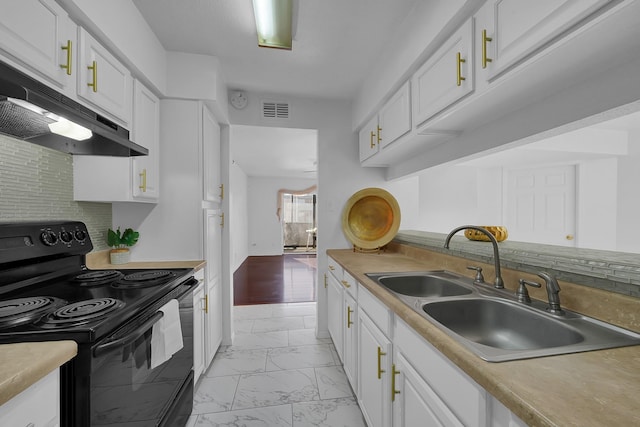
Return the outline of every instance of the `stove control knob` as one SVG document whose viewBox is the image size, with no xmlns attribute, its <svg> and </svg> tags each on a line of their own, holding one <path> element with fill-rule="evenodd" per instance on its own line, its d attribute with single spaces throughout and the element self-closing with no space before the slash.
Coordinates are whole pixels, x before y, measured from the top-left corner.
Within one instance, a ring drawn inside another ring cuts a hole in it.
<svg viewBox="0 0 640 427">
<path fill-rule="evenodd" d="M 87 233 L 83 230 L 78 230 L 76 231 L 75 232 L 75 237 L 77 241 L 83 242 L 86 238 L 87 237 Z"/>
<path fill-rule="evenodd" d="M 58 243 L 58 239 L 56 235 L 53 231 L 49 230 L 42 232 L 40 237 L 42 242 L 47 246 L 52 246 Z"/>
<path fill-rule="evenodd" d="M 61 231 L 60 234 L 60 239 L 63 243 L 67 244 L 71 243 L 73 239 L 73 235 L 70 232 L 66 231 Z"/>
</svg>

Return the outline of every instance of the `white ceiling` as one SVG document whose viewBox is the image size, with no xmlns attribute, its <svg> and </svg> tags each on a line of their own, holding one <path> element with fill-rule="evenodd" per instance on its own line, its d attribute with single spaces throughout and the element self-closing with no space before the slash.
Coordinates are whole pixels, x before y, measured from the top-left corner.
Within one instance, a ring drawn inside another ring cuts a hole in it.
<svg viewBox="0 0 640 427">
<path fill-rule="evenodd" d="M 292 51 L 258 48 L 252 0 L 132 0 L 166 50 L 211 55 L 220 59 L 223 74 L 229 88 L 278 94 L 322 98 L 350 99 L 355 96 L 369 68 L 375 64 L 384 48 L 393 38 L 394 31 L 410 12 L 416 0 L 294 0 L 294 38 Z M 232 135 L 235 148 L 234 159 L 249 176 L 280 176 L 314 178 L 316 156 L 315 133 L 276 129 L 244 127 Z"/>
</svg>

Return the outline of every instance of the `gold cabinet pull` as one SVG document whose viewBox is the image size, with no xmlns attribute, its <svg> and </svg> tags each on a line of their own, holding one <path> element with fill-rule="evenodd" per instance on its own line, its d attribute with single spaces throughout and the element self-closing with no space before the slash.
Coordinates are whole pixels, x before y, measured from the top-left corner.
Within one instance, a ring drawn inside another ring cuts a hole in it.
<svg viewBox="0 0 640 427">
<path fill-rule="evenodd" d="M 395 401 L 395 396 L 396 394 L 400 394 L 400 390 L 396 390 L 396 380 L 395 382 L 396 375 L 400 373 L 400 371 L 396 371 L 395 364 L 393 364 L 392 367 L 391 390 L 392 392 L 392 402 Z"/>
<path fill-rule="evenodd" d="M 462 82 L 462 81 L 466 80 L 466 78 L 462 76 L 461 64 L 466 62 L 466 60 L 465 59 L 461 57 L 461 53 L 457 51 L 457 86 L 461 86 Z"/>
<path fill-rule="evenodd" d="M 372 131 L 370 133 L 370 148 L 375 148 L 374 137 L 376 132 Z"/>
<path fill-rule="evenodd" d="M 334 271 L 335 269 L 335 267 L 331 265 L 328 266 L 329 270 Z"/>
<path fill-rule="evenodd" d="M 225 216 L 224 212 L 219 215 L 221 219 L 220 226 L 220 227 L 224 227 L 225 223 Z"/>
<path fill-rule="evenodd" d="M 350 327 L 353 323 L 351 319 L 351 314 L 355 311 L 349 307 L 351 306 L 348 306 L 347 309 L 347 328 L 351 328 Z"/>
<path fill-rule="evenodd" d="M 93 80 L 91 83 L 87 83 L 88 86 L 91 87 L 93 92 L 97 92 L 98 91 L 97 76 L 98 70 L 96 61 L 93 61 L 91 66 L 86 67 L 90 70 L 92 70 L 92 76 Z"/>
<path fill-rule="evenodd" d="M 569 234 L 565 236 L 566 240 L 569 240 L 570 241 L 574 239 L 574 236 L 571 234 Z"/>
<path fill-rule="evenodd" d="M 66 64 L 60 64 L 61 68 L 66 70 L 66 74 L 68 75 L 72 75 L 72 41 L 68 40 L 66 45 L 64 45 L 60 48 L 63 50 L 66 50 Z"/>
<path fill-rule="evenodd" d="M 141 185 L 138 187 L 143 191 L 141 192 L 146 192 L 147 188 L 147 173 L 146 169 L 147 168 L 143 169 L 141 173 L 139 173 L 141 180 Z"/>
<path fill-rule="evenodd" d="M 324 288 L 326 289 L 328 285 L 327 282 L 327 275 L 328 274 L 324 273 Z"/>
<path fill-rule="evenodd" d="M 487 31 L 485 28 L 482 32 L 482 69 L 486 68 L 488 63 L 492 62 L 492 59 L 488 57 L 487 52 L 487 44 L 488 42 L 492 42 L 492 38 L 487 36 Z"/>
<path fill-rule="evenodd" d="M 222 184 L 219 186 L 220 190 L 220 200 L 223 200 L 224 198 L 224 184 Z"/>
<path fill-rule="evenodd" d="M 208 294 L 206 294 L 204 299 L 205 303 L 205 307 L 204 308 L 205 314 L 208 314 Z"/>
<path fill-rule="evenodd" d="M 382 369 L 381 357 L 384 356 L 386 356 L 387 353 L 382 351 L 381 347 L 378 347 L 377 354 L 378 369 L 377 378 L 380 379 L 381 379 L 381 377 L 382 373 L 386 372 L 386 371 Z"/>
<path fill-rule="evenodd" d="M 381 138 L 381 134 L 382 128 L 378 126 L 377 127 L 377 143 L 379 146 L 382 139 Z"/>
<path fill-rule="evenodd" d="M 348 281 L 344 280 L 341 281 L 341 282 L 346 288 L 350 288 L 351 286 Z"/>
</svg>

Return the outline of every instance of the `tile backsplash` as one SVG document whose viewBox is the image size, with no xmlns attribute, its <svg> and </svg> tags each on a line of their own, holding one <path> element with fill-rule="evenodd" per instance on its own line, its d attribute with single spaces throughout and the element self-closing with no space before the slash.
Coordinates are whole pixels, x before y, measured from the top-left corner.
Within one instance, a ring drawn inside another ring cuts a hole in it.
<svg viewBox="0 0 640 427">
<path fill-rule="evenodd" d="M 78 202 L 73 200 L 73 159 L 72 155 L 42 147 L 38 145 L 8 137 L 0 134 L 0 222 L 12 222 L 37 220 L 79 220 L 87 225 L 95 251 L 109 248 L 106 242 L 106 230 L 112 225 L 112 205 L 108 203 Z"/>
</svg>

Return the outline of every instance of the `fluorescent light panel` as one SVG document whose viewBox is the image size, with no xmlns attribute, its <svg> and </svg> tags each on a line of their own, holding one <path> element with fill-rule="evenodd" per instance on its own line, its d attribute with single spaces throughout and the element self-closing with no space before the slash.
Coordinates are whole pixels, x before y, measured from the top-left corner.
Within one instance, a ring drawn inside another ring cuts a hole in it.
<svg viewBox="0 0 640 427">
<path fill-rule="evenodd" d="M 258 38 L 258 45 L 261 47 L 266 47 L 290 50 L 292 49 L 292 6 L 293 0 L 253 0 L 254 12 Z"/>
</svg>

